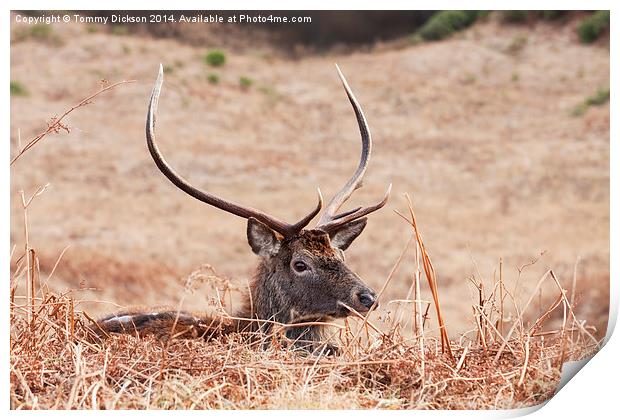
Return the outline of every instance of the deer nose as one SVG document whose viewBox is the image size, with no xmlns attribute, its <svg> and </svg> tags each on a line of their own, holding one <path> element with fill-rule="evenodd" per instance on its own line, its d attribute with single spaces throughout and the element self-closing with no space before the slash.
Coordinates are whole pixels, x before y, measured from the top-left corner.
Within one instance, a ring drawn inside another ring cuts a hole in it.
<svg viewBox="0 0 620 420">
<path fill-rule="evenodd" d="M 358 294 L 358 298 L 361 304 L 368 309 L 370 309 L 373 305 L 375 303 L 376 299 L 375 295 L 367 292 L 362 292 Z"/>
</svg>

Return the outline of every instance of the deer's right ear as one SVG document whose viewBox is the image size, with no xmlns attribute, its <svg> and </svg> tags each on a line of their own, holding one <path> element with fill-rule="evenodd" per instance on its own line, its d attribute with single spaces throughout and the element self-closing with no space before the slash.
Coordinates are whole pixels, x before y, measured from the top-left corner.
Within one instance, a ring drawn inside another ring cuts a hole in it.
<svg viewBox="0 0 620 420">
<path fill-rule="evenodd" d="M 358 219 L 345 224 L 340 227 L 335 231 L 330 233 L 330 239 L 331 245 L 342 250 L 343 251 L 347 249 L 350 245 L 362 232 L 366 226 L 367 220 L 365 216 L 364 218 Z"/>
<path fill-rule="evenodd" d="M 248 217 L 247 234 L 248 242 L 253 252 L 258 255 L 264 257 L 270 257 L 274 256 L 278 253 L 281 244 L 274 231 L 264 224 L 253 217 Z"/>
</svg>

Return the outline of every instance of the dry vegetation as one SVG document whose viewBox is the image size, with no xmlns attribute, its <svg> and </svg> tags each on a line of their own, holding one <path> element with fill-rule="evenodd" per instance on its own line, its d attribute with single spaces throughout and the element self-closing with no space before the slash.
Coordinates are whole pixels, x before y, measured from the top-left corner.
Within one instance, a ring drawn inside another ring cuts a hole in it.
<svg viewBox="0 0 620 420">
<path fill-rule="evenodd" d="M 459 365 L 440 353 L 438 346 L 428 343 L 423 357 L 417 345 L 411 345 L 393 333 L 371 339 L 371 344 L 354 344 L 348 347 L 353 355 L 337 358 L 304 357 L 282 348 L 272 347 L 265 349 L 249 346 L 239 334 L 208 343 L 180 340 L 164 344 L 152 338 L 137 339 L 130 336 L 113 337 L 104 344 L 93 344 L 83 337 L 82 317 L 76 317 L 76 332 L 72 337 L 66 320 L 69 300 L 47 302 L 49 307 L 57 309 L 53 317 L 36 321 L 37 334 L 33 334 L 23 318 L 13 320 L 18 340 L 12 348 L 11 375 L 11 403 L 13 408 L 90 408 L 159 409 L 329 408 L 334 409 L 370 408 L 448 409 L 501 409 L 531 406 L 545 401 L 553 395 L 559 376 L 559 364 L 564 356 L 582 356 L 584 352 L 562 354 L 562 346 L 555 337 L 535 336 L 525 341 L 511 340 L 512 351 L 506 351 L 496 365 L 492 361 L 501 343 L 489 344 L 486 351 L 479 346 L 460 346 L 453 343 L 453 352 L 459 359 Z M 568 340 L 565 348 L 573 348 Z"/>
<path fill-rule="evenodd" d="M 576 317 L 567 293 L 551 270 L 546 272 L 523 307 L 519 307 L 505 284 L 501 273 L 488 295 L 479 282 L 479 300 L 471 305 L 477 328 L 451 343 L 442 321 L 439 334 L 426 330 L 430 304 L 420 293 L 420 283 L 424 277 L 429 282 L 439 321 L 441 311 L 433 266 L 417 229 L 413 209 L 409 206 L 411 219 L 407 220 L 415 232 L 415 270 L 409 292 L 393 313 L 385 312 L 378 325 L 362 317 L 334 327 L 333 341 L 337 342 L 343 352 L 338 356 L 311 355 L 289 348 L 280 328 L 270 336 L 249 337 L 243 333 L 203 340 L 158 339 L 152 336 L 136 338 L 124 335 L 100 339 L 90 329 L 91 317 L 86 313 L 77 311 L 72 291 L 61 295 L 49 292 L 48 281 L 41 282 L 36 252 L 26 244 L 25 253 L 19 260 L 11 284 L 11 404 L 14 409 L 33 408 L 179 409 L 320 408 L 492 409 L 527 407 L 544 402 L 554 394 L 563 362 L 584 357 L 599 349 L 599 342 L 591 333 L 595 330 Z M 557 286 L 557 299 L 538 317 L 527 323 L 527 310 L 546 280 Z M 217 310 L 226 316 L 223 304 L 227 297 L 226 281 L 209 274 L 206 278 L 218 286 L 220 300 Z M 547 320 L 558 308 L 562 309 L 562 324 L 557 330 L 543 330 Z M 27 296 L 15 296 L 20 281 L 29 284 Z M 408 243 L 393 269 L 407 256 Z M 25 217 L 28 206 L 43 190 L 24 203 Z M 379 292 L 380 297 L 392 278 L 390 274 Z M 187 283 L 195 283 L 199 276 L 195 274 Z"/>
<path fill-rule="evenodd" d="M 12 97 L 11 238 L 11 403 L 13 408 L 507 408 L 538 404 L 553 395 L 562 362 L 594 352 L 606 326 L 609 285 L 609 105 L 594 104 L 576 116 L 573 109 L 609 83 L 609 52 L 605 45 L 580 46 L 572 28 L 504 27 L 491 20 L 446 41 L 431 44 L 376 46 L 372 51 L 347 55 L 327 54 L 290 61 L 268 49 L 234 52 L 218 73 L 218 84 L 210 83 L 203 50 L 171 41 L 102 33 L 81 25 L 53 27 L 54 43 L 25 38 L 11 47 L 12 76 L 28 94 Z M 374 216 L 367 230 L 348 253 L 349 265 L 381 293 L 382 308 L 366 319 L 351 319 L 334 327 L 333 340 L 344 349 L 338 357 L 309 356 L 289 350 L 280 336 L 262 337 L 251 345 L 243 333 L 210 342 L 121 337 L 100 341 L 89 334 L 89 319 L 124 305 L 166 303 L 192 309 L 229 313 L 253 263 L 243 237 L 243 222 L 205 208 L 173 190 L 156 171 L 145 150 L 143 128 L 147 94 L 160 60 L 169 65 L 157 129 L 178 148 L 166 154 L 193 180 L 249 204 L 291 218 L 305 208 L 316 184 L 329 193 L 349 174 L 358 146 L 354 119 L 338 88 L 332 63 L 338 60 L 365 108 L 377 143 L 362 200 L 371 200 L 389 179 L 396 185 L 390 209 Z M 99 78 L 140 80 L 106 91 L 91 106 L 50 120 L 50 109 L 69 109 Z M 398 195 L 412 191 L 427 251 L 415 222 L 411 205 Z M 239 86 L 242 77 L 252 80 L 251 86 Z"/>
</svg>

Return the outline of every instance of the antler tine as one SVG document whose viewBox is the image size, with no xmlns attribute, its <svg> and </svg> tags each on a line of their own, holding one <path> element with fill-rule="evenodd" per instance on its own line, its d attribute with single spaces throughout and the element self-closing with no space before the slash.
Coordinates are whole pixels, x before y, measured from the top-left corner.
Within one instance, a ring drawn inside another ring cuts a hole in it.
<svg viewBox="0 0 620 420">
<path fill-rule="evenodd" d="M 337 63 L 336 68 L 341 81 L 351 104 L 353 108 L 357 119 L 362 140 L 362 150 L 358 166 L 354 174 L 336 195 L 330 200 L 318 222 L 317 227 L 329 222 L 334 218 L 337 211 L 350 197 L 357 188 L 361 187 L 363 178 L 370 158 L 372 147 L 372 140 L 369 128 L 361 107 L 358 102 L 348 84 Z"/>
<path fill-rule="evenodd" d="M 371 206 L 355 209 L 355 211 L 346 212 L 331 221 L 318 226 L 318 228 L 328 233 L 337 228 L 349 222 L 360 218 L 380 209 L 385 206 L 389 198 L 393 184 L 390 183 L 381 201 Z"/>
<path fill-rule="evenodd" d="M 160 63 L 158 76 L 152 91 L 148 108 L 146 124 L 146 138 L 149 151 L 155 163 L 161 172 L 177 187 L 191 196 L 203 202 L 243 218 L 254 218 L 268 226 L 285 237 L 289 237 L 298 233 L 320 212 L 323 202 L 321 192 L 317 188 L 318 196 L 318 203 L 315 209 L 297 223 L 291 224 L 284 222 L 253 208 L 239 205 L 209 193 L 197 189 L 175 171 L 166 161 L 155 142 L 154 127 L 156 120 L 157 107 L 163 81 L 163 67 Z"/>
<path fill-rule="evenodd" d="M 379 209 L 387 203 L 391 189 L 391 183 L 383 199 L 375 205 L 363 208 L 360 207 L 340 214 L 336 214 L 340 207 L 348 200 L 355 190 L 361 187 L 371 154 L 372 148 L 372 139 L 367 121 L 360 105 L 352 91 L 345 77 L 336 63 L 336 68 L 339 76 L 356 116 L 362 140 L 362 150 L 359 164 L 354 174 L 336 195 L 330 200 L 318 222 L 317 227 L 323 230 L 328 231 L 343 224 L 361 217 Z"/>
</svg>

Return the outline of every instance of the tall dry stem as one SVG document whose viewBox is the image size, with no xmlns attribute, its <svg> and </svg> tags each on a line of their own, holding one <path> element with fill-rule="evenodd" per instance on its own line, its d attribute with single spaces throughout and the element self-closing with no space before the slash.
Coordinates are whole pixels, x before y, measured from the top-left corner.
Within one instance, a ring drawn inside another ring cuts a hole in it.
<svg viewBox="0 0 620 420">
<path fill-rule="evenodd" d="M 70 113 L 79 108 L 90 104 L 95 97 L 120 85 L 135 82 L 135 80 L 124 80 L 107 86 L 107 81 L 102 81 L 102 86 L 100 90 L 88 96 L 67 110 L 59 117 L 53 117 L 47 125 L 47 128 L 29 141 L 25 146 L 21 147 L 21 135 L 19 135 L 19 143 L 20 149 L 16 156 L 11 160 L 10 165 L 11 166 L 27 151 L 35 145 L 50 133 L 58 133 L 62 130 L 69 132 L 69 127 L 62 122 Z"/>
<path fill-rule="evenodd" d="M 442 352 L 447 353 L 450 358 L 455 361 L 452 352 L 449 339 L 444 320 L 442 315 L 438 292 L 438 288 L 435 270 L 424 244 L 418 227 L 411 199 L 409 195 L 405 194 L 411 219 L 409 219 L 398 212 L 395 212 L 409 223 L 413 229 L 418 246 L 419 246 L 422 257 L 422 263 L 427 280 L 430 288 L 434 303 L 440 332 Z"/>
</svg>

